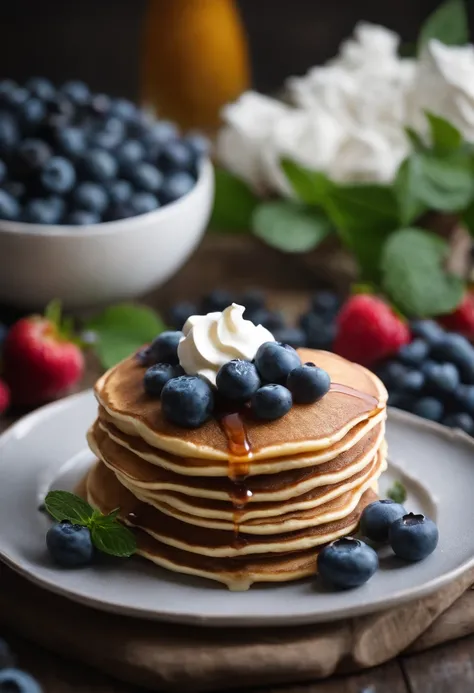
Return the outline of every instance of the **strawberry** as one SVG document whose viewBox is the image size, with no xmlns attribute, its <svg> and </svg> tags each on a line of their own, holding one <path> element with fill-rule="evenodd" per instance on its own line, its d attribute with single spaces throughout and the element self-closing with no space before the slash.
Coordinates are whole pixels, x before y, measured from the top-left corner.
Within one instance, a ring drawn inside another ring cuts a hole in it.
<svg viewBox="0 0 474 693">
<path fill-rule="evenodd" d="M 456 310 L 450 314 L 441 316 L 438 318 L 438 322 L 447 330 L 457 332 L 469 339 L 474 339 L 474 293 L 468 292 Z"/>
<path fill-rule="evenodd" d="M 0 416 L 8 409 L 10 402 L 10 391 L 8 387 L 4 381 L 0 379 Z"/>
<path fill-rule="evenodd" d="M 84 371 L 84 358 L 80 348 L 72 335 L 70 324 L 65 323 L 61 324 L 60 308 L 58 302 L 53 302 L 48 308 L 44 316 L 35 315 L 21 319 L 10 328 L 3 349 L 5 380 L 10 388 L 13 402 L 18 405 L 37 405 L 56 398 L 63 395 L 80 380 Z"/>
<path fill-rule="evenodd" d="M 345 303 L 337 317 L 338 330 L 334 346 L 334 351 L 341 356 L 364 365 L 371 365 L 397 352 L 400 347 L 410 341 L 410 332 L 407 326 L 391 309 L 384 301 L 372 295 L 359 294 L 352 297 Z"/>
</svg>

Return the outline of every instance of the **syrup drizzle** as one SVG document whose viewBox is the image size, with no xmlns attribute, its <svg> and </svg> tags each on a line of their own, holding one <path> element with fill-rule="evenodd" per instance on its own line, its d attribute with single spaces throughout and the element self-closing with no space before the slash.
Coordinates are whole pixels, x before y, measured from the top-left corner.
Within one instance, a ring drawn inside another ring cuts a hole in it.
<svg viewBox="0 0 474 693">
<path fill-rule="evenodd" d="M 252 492 L 245 486 L 245 480 L 249 473 L 251 459 L 253 455 L 243 419 L 239 413 L 225 414 L 221 419 L 221 425 L 227 439 L 228 449 L 228 477 L 235 484 L 230 495 L 233 509 L 234 548 L 241 548 L 246 545 L 246 541 L 240 532 L 240 522 L 247 503 L 252 496 Z"/>
<path fill-rule="evenodd" d="M 379 404 L 377 398 L 367 393 L 365 393 L 355 388 L 342 384 L 331 382 L 330 391 L 334 392 L 341 393 L 361 399 L 374 408 L 378 408 Z"/>
</svg>

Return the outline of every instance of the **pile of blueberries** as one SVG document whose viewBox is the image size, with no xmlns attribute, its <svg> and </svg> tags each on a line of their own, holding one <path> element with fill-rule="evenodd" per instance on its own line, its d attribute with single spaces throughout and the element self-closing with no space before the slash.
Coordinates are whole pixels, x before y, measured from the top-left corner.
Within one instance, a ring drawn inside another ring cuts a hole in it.
<svg viewBox="0 0 474 693">
<path fill-rule="evenodd" d="M 35 679 L 28 674 L 17 668 L 14 655 L 6 642 L 0 638 L 0 693 L 42 693 L 42 689 Z"/>
<path fill-rule="evenodd" d="M 439 534 L 436 524 L 430 519 L 421 514 L 407 513 L 404 506 L 391 500 L 387 499 L 373 502 L 365 508 L 361 516 L 359 529 L 361 535 L 377 545 L 389 544 L 397 557 L 408 562 L 415 562 L 423 560 L 433 552 L 438 544 Z M 318 558 L 318 573 L 324 582 L 340 589 L 354 588 L 363 584 L 373 576 L 379 565 L 378 555 L 371 546 L 357 538 L 345 537 L 332 542 L 323 549 Z"/>
<path fill-rule="evenodd" d="M 264 292 L 256 289 L 247 291 L 240 295 L 235 295 L 226 290 L 216 289 L 206 296 L 198 303 L 184 302 L 174 305 L 168 313 L 168 323 L 176 330 L 181 330 L 187 319 L 192 315 L 202 315 L 212 312 L 221 312 L 234 302 L 246 307 L 244 318 L 251 321 L 256 325 L 261 324 L 272 333 L 276 341 L 284 343 L 296 348 L 304 347 L 327 350 L 331 350 L 336 332 L 335 318 L 342 303 L 341 299 L 333 292 L 328 290 L 322 290 L 315 293 L 311 298 L 308 310 L 299 317 L 297 326 L 290 326 L 281 312 L 268 308 Z"/>
<path fill-rule="evenodd" d="M 230 412 L 247 405 L 247 409 L 257 419 L 271 421 L 282 417 L 290 410 L 293 404 L 309 404 L 317 401 L 330 390 L 330 378 L 327 372 L 312 363 L 302 364 L 300 357 L 293 347 L 279 342 L 266 342 L 260 346 L 253 361 L 234 359 L 223 365 L 217 372 L 216 389 L 200 376 L 186 375 L 179 364 L 177 349 L 184 334 L 180 331 L 167 331 L 160 334 L 150 346 L 138 352 L 137 357 L 140 363 L 147 368 L 144 377 L 144 389 L 149 396 L 160 397 L 163 415 L 171 422 L 185 428 L 197 428 L 207 421 L 212 415 Z"/>
<path fill-rule="evenodd" d="M 444 331 L 436 322 L 429 320 L 420 320 L 411 322 L 411 328 L 414 338 L 412 342 L 402 347 L 397 355 L 379 366 L 377 372 L 389 391 L 389 405 L 408 411 L 430 420 L 441 423 L 447 426 L 461 429 L 470 435 L 474 435 L 474 347 L 466 338 L 457 333 Z"/>
<path fill-rule="evenodd" d="M 0 80 L 0 219 L 40 224 L 61 224 L 84 225 L 117 220 L 149 212 L 176 200 L 189 192 L 196 182 L 200 160 L 208 150 L 208 141 L 196 132 L 181 138 L 174 123 L 157 120 L 128 100 L 92 93 L 84 82 L 70 81 L 57 88 L 46 78 L 30 78 L 23 87 L 11 80 Z"/>
</svg>

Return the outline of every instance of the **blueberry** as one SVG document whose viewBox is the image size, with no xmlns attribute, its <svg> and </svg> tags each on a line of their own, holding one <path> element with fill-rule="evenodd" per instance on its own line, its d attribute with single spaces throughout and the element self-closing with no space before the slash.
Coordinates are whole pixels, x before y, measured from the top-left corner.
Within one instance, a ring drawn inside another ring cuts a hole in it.
<svg viewBox="0 0 474 693">
<path fill-rule="evenodd" d="M 440 325 L 432 320 L 415 320 L 410 323 L 410 328 L 413 335 L 426 341 L 431 345 L 437 343 L 444 335 L 444 330 Z"/>
<path fill-rule="evenodd" d="M 77 127 L 65 127 L 57 130 L 55 134 L 55 140 L 61 153 L 69 157 L 78 158 L 85 152 L 86 146 L 85 132 Z"/>
<path fill-rule="evenodd" d="M 301 359 L 295 350 L 291 346 L 275 342 L 266 342 L 259 347 L 255 359 L 255 363 L 260 374 L 263 379 L 270 383 L 284 382 L 292 370 L 301 366 Z"/>
<path fill-rule="evenodd" d="M 419 393 L 422 389 L 424 385 L 425 381 L 425 375 L 422 371 L 416 370 L 408 370 L 400 379 L 398 383 L 398 387 L 403 391 L 409 393 Z"/>
<path fill-rule="evenodd" d="M 46 100 L 54 98 L 56 91 L 54 86 L 51 81 L 45 78 L 39 77 L 33 77 L 28 80 L 25 85 L 26 89 L 32 94 L 39 99 Z"/>
<path fill-rule="evenodd" d="M 410 411 L 412 406 L 413 400 L 411 396 L 404 393 L 397 391 L 389 391 L 388 401 L 387 402 L 388 406 L 393 407 L 400 409 Z"/>
<path fill-rule="evenodd" d="M 46 114 L 46 109 L 44 104 L 39 98 L 29 98 L 23 105 L 19 113 L 20 122 L 23 130 L 30 131 L 34 129 L 44 118 Z"/>
<path fill-rule="evenodd" d="M 60 127 L 68 125 L 73 120 L 75 113 L 75 108 L 72 102 L 63 95 L 57 94 L 56 96 L 45 101 L 48 116 L 47 117 L 47 121 L 50 126 Z"/>
<path fill-rule="evenodd" d="M 329 374 L 323 369 L 318 367 L 313 363 L 307 363 L 293 369 L 288 376 L 286 384 L 293 397 L 293 401 L 299 404 L 310 404 L 316 402 L 329 392 L 331 381 Z"/>
<path fill-rule="evenodd" d="M 244 307 L 248 313 L 254 312 L 261 309 L 265 309 L 265 296 L 264 292 L 258 289 L 249 289 L 242 294 L 239 298 L 238 303 Z M 247 319 L 247 313 L 243 316 Z"/>
<path fill-rule="evenodd" d="M 109 181 L 104 185 L 107 191 L 110 199 L 113 204 L 118 203 L 128 202 L 133 194 L 133 188 L 132 184 L 128 181 L 119 179 L 120 180 L 115 180 Z"/>
<path fill-rule="evenodd" d="M 128 201 L 124 201 L 120 202 L 116 202 L 111 205 L 107 211 L 104 218 L 107 221 L 113 221 L 120 220 L 136 216 L 136 214 L 131 207 Z"/>
<path fill-rule="evenodd" d="M 190 173 L 183 171 L 179 171 L 171 174 L 164 179 L 160 189 L 160 199 L 163 204 L 167 204 L 173 202 L 182 197 L 191 191 L 195 185 L 195 178 Z"/>
<path fill-rule="evenodd" d="M 340 299 L 333 291 L 323 290 L 314 294 L 311 300 L 311 310 L 319 315 L 330 316 L 335 316 L 340 307 L 341 303 Z"/>
<path fill-rule="evenodd" d="M 18 669 L 11 668 L 7 668 L 0 671 L 0 693 L 42 693 L 42 689 L 35 679 L 28 674 Z"/>
<path fill-rule="evenodd" d="M 65 224 L 70 225 L 79 225 L 81 226 L 98 224 L 101 220 L 99 215 L 91 211 L 85 210 L 73 210 L 65 219 Z"/>
<path fill-rule="evenodd" d="M 22 217 L 24 222 L 36 224 L 45 224 L 49 225 L 58 223 L 60 218 L 60 213 L 54 203 L 52 203 L 50 199 L 35 198 L 28 200 L 23 210 Z"/>
<path fill-rule="evenodd" d="M 414 402 L 411 408 L 412 413 L 429 420 L 438 422 L 442 419 L 444 411 L 444 406 L 442 402 L 436 398 L 427 396 L 428 397 L 423 397 Z"/>
<path fill-rule="evenodd" d="M 46 543 L 49 551 L 54 561 L 58 564 L 64 567 L 73 567 L 82 566 L 90 563 L 93 557 L 94 551 L 90 533 L 88 528 L 64 521 L 55 524 L 51 527 L 46 536 Z"/>
<path fill-rule="evenodd" d="M 62 218 L 66 210 L 67 205 L 65 199 L 58 195 L 53 195 L 46 198 L 49 203 L 54 209 L 56 213 L 58 219 Z"/>
<path fill-rule="evenodd" d="M 398 359 L 403 363 L 409 366 L 418 366 L 427 358 L 430 347 L 427 341 L 417 338 L 410 343 L 402 346 L 397 355 Z"/>
<path fill-rule="evenodd" d="M 251 409 L 256 418 L 269 421 L 278 419 L 285 415 L 292 408 L 292 396 L 290 392 L 286 387 L 276 384 L 270 384 L 263 386 L 256 391 L 251 400 Z"/>
<path fill-rule="evenodd" d="M 177 330 L 182 330 L 185 323 L 191 315 L 198 315 L 199 311 L 195 305 L 189 302 L 183 302 L 175 305 L 170 309 L 169 314 L 169 323 Z"/>
<path fill-rule="evenodd" d="M 336 334 L 336 325 L 324 316 L 318 315 L 312 311 L 301 316 L 300 321 L 301 328 L 305 331 L 306 337 L 306 343 L 309 348 L 327 350 L 331 350 Z"/>
<path fill-rule="evenodd" d="M 166 331 L 157 336 L 150 346 L 150 355 L 153 360 L 153 363 L 167 363 L 175 365 L 179 362 L 177 350 L 179 342 L 183 337 L 183 333 L 179 331 Z"/>
<path fill-rule="evenodd" d="M 318 556 L 318 574 L 324 582 L 340 589 L 346 589 L 358 587 L 368 581 L 375 573 L 378 568 L 378 558 L 376 552 L 365 543 L 357 539 L 349 537 L 345 537 L 336 540 L 324 547 Z"/>
<path fill-rule="evenodd" d="M 18 84 L 14 81 L 10 79 L 4 79 L 0 81 L 0 100 L 3 100 L 4 97 L 7 96 L 16 89 L 18 88 Z"/>
<path fill-rule="evenodd" d="M 474 417 L 474 385 L 462 385 L 462 384 L 457 387 L 455 395 L 456 400 L 460 408 L 468 413 Z"/>
<path fill-rule="evenodd" d="M 122 98 L 113 99 L 110 105 L 110 114 L 125 121 L 133 121 L 136 117 L 137 109 L 135 105 L 130 101 Z"/>
<path fill-rule="evenodd" d="M 177 139 L 178 135 L 178 131 L 176 125 L 168 121 L 156 121 L 149 129 L 146 133 L 144 139 L 145 145 L 149 145 L 154 144 L 161 148 L 162 147 L 172 141 Z"/>
<path fill-rule="evenodd" d="M 4 182 L 3 187 L 4 191 L 15 198 L 17 200 L 19 200 L 25 196 L 26 192 L 26 185 L 22 182 L 13 180 L 9 180 Z"/>
<path fill-rule="evenodd" d="M 157 158 L 157 164 L 160 169 L 166 173 L 170 173 L 176 171 L 188 171 L 192 169 L 194 161 L 194 157 L 192 151 L 183 142 L 176 140 L 164 144 Z"/>
<path fill-rule="evenodd" d="M 216 380 L 216 385 L 220 394 L 229 399 L 244 402 L 250 399 L 261 386 L 259 375 L 254 364 L 244 360 L 235 359 L 221 366 L 218 372 Z"/>
<path fill-rule="evenodd" d="M 77 80 L 72 80 L 63 84 L 61 88 L 61 92 L 66 96 L 73 102 L 78 105 L 85 105 L 89 101 L 90 97 L 90 91 L 88 87 L 84 82 Z"/>
<path fill-rule="evenodd" d="M 458 371 L 455 365 L 451 363 L 440 363 L 438 364 L 434 364 L 427 368 L 425 363 L 425 375 L 427 387 L 430 390 L 435 394 L 447 394 L 454 393 L 460 382 L 460 379 Z"/>
<path fill-rule="evenodd" d="M 155 210 L 159 208 L 160 204 L 156 196 L 151 193 L 147 192 L 139 192 L 134 194 L 133 194 L 129 201 L 130 208 L 136 216 L 137 215 L 144 214 Z"/>
<path fill-rule="evenodd" d="M 210 312 L 222 312 L 233 303 L 233 296 L 228 291 L 221 289 L 217 289 L 203 297 L 202 303 L 202 313 L 206 314 Z"/>
<path fill-rule="evenodd" d="M 87 112 L 92 115 L 102 118 L 110 112 L 112 102 L 109 96 L 105 94 L 100 93 L 92 95 L 87 105 Z"/>
<path fill-rule="evenodd" d="M 118 168 L 117 163 L 113 156 L 108 152 L 97 147 L 86 152 L 83 156 L 80 163 L 81 171 L 85 179 L 101 182 L 107 181 L 116 177 Z"/>
<path fill-rule="evenodd" d="M 197 376 L 182 376 L 169 380 L 163 388 L 161 395 L 161 403 L 164 416 L 173 423 L 179 426 L 187 428 L 196 428 L 203 424 L 211 416 L 214 405 L 214 396 L 211 388 L 207 382 Z"/>
<path fill-rule="evenodd" d="M 137 140 L 132 139 L 124 142 L 116 149 L 116 156 L 120 169 L 129 172 L 131 166 L 143 160 L 145 156 L 145 149 L 142 143 Z"/>
<path fill-rule="evenodd" d="M 432 347 L 431 354 L 433 358 L 439 361 L 446 361 L 455 364 L 458 368 L 465 383 L 474 384 L 474 348 L 466 338 L 459 334 L 455 333 L 446 333 L 443 338 Z"/>
<path fill-rule="evenodd" d="M 245 319 L 249 320 L 256 325 L 261 325 L 271 332 L 273 333 L 277 331 L 285 328 L 285 323 L 283 315 L 278 311 L 271 311 L 263 308 L 252 311 L 248 309 L 244 315 Z"/>
<path fill-rule="evenodd" d="M 419 561 L 424 559 L 434 551 L 438 543 L 439 533 L 435 523 L 433 521 L 421 514 L 408 513 L 391 524 L 389 530 L 389 542 L 395 554 L 401 558 L 408 561 Z"/>
<path fill-rule="evenodd" d="M 276 341 L 288 344 L 294 348 L 298 348 L 306 346 L 306 335 L 304 331 L 300 328 L 296 327 L 282 327 L 284 328 L 279 328 L 272 331 L 274 338 L 275 336 Z"/>
<path fill-rule="evenodd" d="M 407 367 L 397 361 L 390 360 L 384 363 L 377 369 L 377 374 L 383 382 L 389 391 L 399 387 L 400 382 L 407 372 Z"/>
<path fill-rule="evenodd" d="M 388 534 L 390 525 L 396 520 L 406 515 L 406 509 L 400 504 L 388 499 L 376 501 L 366 506 L 361 516 L 360 523 L 360 530 L 363 536 L 377 542 L 384 542 L 388 541 Z"/>
<path fill-rule="evenodd" d="M 3 160 L 0 159 L 0 185 L 4 183 L 6 179 L 7 175 L 7 169 L 6 165 Z"/>
<path fill-rule="evenodd" d="M 19 112 L 23 106 L 30 96 L 29 91 L 21 87 L 19 87 L 11 92 L 5 96 L 5 105 L 11 109 L 15 112 Z"/>
<path fill-rule="evenodd" d="M 4 324 L 0 322 L 0 350 L 6 338 L 8 333 L 8 327 Z M 1 640 L 0 638 L 0 669 L 1 667 Z"/>
<path fill-rule="evenodd" d="M 15 659 L 10 647 L 1 637 L 0 639 L 0 670 L 7 668 L 15 667 Z"/>
<path fill-rule="evenodd" d="M 89 143 L 91 147 L 97 148 L 101 148 L 105 150 L 112 150 L 116 148 L 120 143 L 122 141 L 122 137 L 116 132 L 108 132 L 103 130 L 99 130 L 92 133 L 89 138 Z"/>
<path fill-rule="evenodd" d="M 108 197 L 106 192 L 100 184 L 91 182 L 85 182 L 78 185 L 74 191 L 73 196 L 74 205 L 79 209 L 91 211 L 99 215 L 104 211 L 108 204 Z"/>
<path fill-rule="evenodd" d="M 20 212 L 20 207 L 16 198 L 4 190 L 0 189 L 0 219 L 13 221 L 18 219 Z"/>
<path fill-rule="evenodd" d="M 20 177 L 27 176 L 44 167 L 51 158 L 53 153 L 49 145 L 38 139 L 30 138 L 22 141 L 17 150 L 13 165 L 14 172 Z"/>
<path fill-rule="evenodd" d="M 152 396 L 159 397 L 165 384 L 171 379 L 183 374 L 182 369 L 178 366 L 165 363 L 158 363 L 149 367 L 145 373 L 144 378 L 144 388 L 147 394 Z"/>
<path fill-rule="evenodd" d="M 459 413 L 453 413 L 445 417 L 442 421 L 443 425 L 453 428 L 458 428 L 462 430 L 468 434 L 472 436 L 474 435 L 474 421 L 473 417 L 469 414 L 465 412 L 461 412 Z"/>
<path fill-rule="evenodd" d="M 4 111 L 0 111 L 0 154 L 9 153 L 15 146 L 19 139 L 19 130 L 16 121 L 11 114 Z"/>
<path fill-rule="evenodd" d="M 191 151 L 194 156 L 194 158 L 198 160 L 202 158 L 207 155 L 210 149 L 210 142 L 208 138 L 197 132 L 189 132 L 183 140 L 188 147 Z"/>
<path fill-rule="evenodd" d="M 139 190 L 153 193 L 159 191 L 163 183 L 163 174 L 154 166 L 147 162 L 139 162 L 137 165 L 132 167 L 128 175 L 128 177 L 135 186 Z"/>
<path fill-rule="evenodd" d="M 41 182 L 45 190 L 52 193 L 62 193 L 69 192 L 72 188 L 76 180 L 76 173 L 74 167 L 70 161 L 62 157 L 54 156 L 49 159 L 44 166 L 41 172 L 40 177 Z"/>
</svg>

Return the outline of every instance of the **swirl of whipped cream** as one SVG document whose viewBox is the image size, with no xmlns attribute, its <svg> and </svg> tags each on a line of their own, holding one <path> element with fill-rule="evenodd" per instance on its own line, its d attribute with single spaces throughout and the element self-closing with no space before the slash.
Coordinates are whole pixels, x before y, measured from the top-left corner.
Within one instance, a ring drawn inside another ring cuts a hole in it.
<svg viewBox="0 0 474 693">
<path fill-rule="evenodd" d="M 180 365 L 188 375 L 199 375 L 207 379 L 212 385 L 216 385 L 216 376 L 221 366 L 234 359 L 252 360 L 261 344 L 270 341 L 275 341 L 273 335 L 261 325 L 256 326 L 250 321 L 243 318 L 245 308 L 234 303 L 222 312 L 216 312 L 201 316 L 192 316 L 188 319 L 183 328 L 184 335 L 178 346 L 178 354 Z"/>
</svg>

